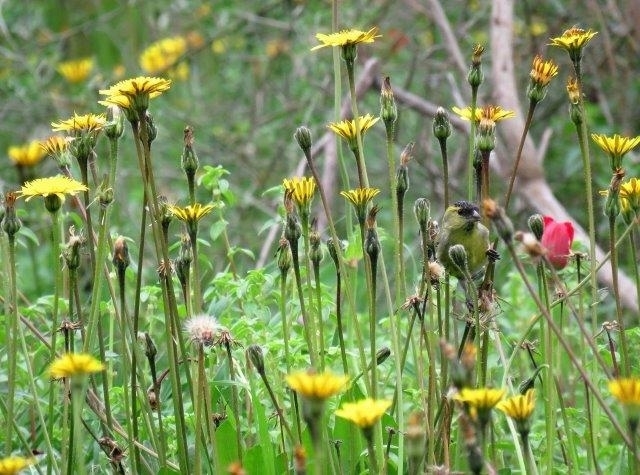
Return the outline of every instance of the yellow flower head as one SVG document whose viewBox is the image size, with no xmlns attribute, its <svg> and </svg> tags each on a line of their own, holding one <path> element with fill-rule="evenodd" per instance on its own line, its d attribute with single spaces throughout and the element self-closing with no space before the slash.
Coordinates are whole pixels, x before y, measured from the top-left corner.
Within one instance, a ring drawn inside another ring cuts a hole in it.
<svg viewBox="0 0 640 475">
<path fill-rule="evenodd" d="M 502 120 L 515 117 L 515 112 L 503 109 L 500 106 L 488 105 L 481 108 L 475 108 L 475 119 L 479 121 L 485 120 L 487 121 L 498 122 Z M 472 114 L 470 105 L 464 108 L 453 107 L 451 110 L 465 120 L 471 120 Z"/>
<path fill-rule="evenodd" d="M 157 74 L 165 71 L 174 66 L 178 60 L 187 50 L 187 42 L 185 38 L 181 36 L 165 38 L 153 43 L 142 52 L 139 61 L 141 67 L 146 73 L 153 74 Z"/>
<path fill-rule="evenodd" d="M 8 152 L 9 157 L 14 164 L 19 166 L 30 167 L 35 165 L 41 161 L 46 154 L 42 148 L 39 141 L 32 141 L 27 144 L 9 147 Z"/>
<path fill-rule="evenodd" d="M 621 165 L 621 161 L 624 155 L 625 155 L 640 143 L 640 136 L 632 137 L 634 138 L 618 135 L 618 134 L 608 137 L 602 134 L 591 134 L 592 140 L 604 151 L 610 156 L 612 171 L 616 171 Z"/>
<path fill-rule="evenodd" d="M 63 137 L 55 135 L 50 137 L 39 144 L 45 154 L 51 156 L 58 164 L 62 169 L 70 164 L 69 144 L 76 139 L 69 137 Z"/>
<path fill-rule="evenodd" d="M 477 389 L 463 388 L 453 399 L 466 403 L 470 406 L 480 411 L 492 409 L 502 398 L 506 392 L 504 389 L 482 388 Z"/>
<path fill-rule="evenodd" d="M 183 208 L 172 205 L 168 205 L 167 208 L 176 218 L 187 223 L 191 223 L 198 222 L 202 218 L 211 212 L 214 208 L 214 204 L 204 205 L 196 203 L 193 205 L 189 205 Z"/>
<path fill-rule="evenodd" d="M 104 101 L 98 101 L 103 105 L 115 105 L 123 109 L 128 112 L 127 117 L 131 120 L 143 116 L 148 107 L 149 100 L 158 96 L 169 89 L 171 85 L 171 81 L 164 78 L 140 76 L 138 77 L 121 81 L 107 89 L 99 91 L 99 94 L 106 96 Z"/>
<path fill-rule="evenodd" d="M 369 203 L 374 197 L 380 193 L 380 190 L 375 188 L 358 188 L 346 191 L 341 191 L 340 194 L 351 202 L 355 206 L 363 206 Z"/>
<path fill-rule="evenodd" d="M 299 208 L 307 209 L 314 195 L 316 187 L 315 179 L 311 177 L 294 177 L 292 178 L 283 180 L 283 186 L 286 193 L 290 193 L 291 197 Z"/>
<path fill-rule="evenodd" d="M 103 371 L 105 368 L 104 364 L 89 354 L 79 353 L 68 353 L 63 356 L 55 360 L 50 366 L 49 371 L 51 377 L 55 379 L 66 378 L 94 373 Z"/>
<path fill-rule="evenodd" d="M 287 375 L 286 380 L 288 385 L 301 396 L 308 399 L 323 401 L 336 394 L 344 390 L 349 381 L 349 376 L 339 376 L 335 375 L 329 371 L 322 373 L 316 373 L 305 371 L 300 371 Z"/>
<path fill-rule="evenodd" d="M 580 60 L 583 47 L 598 33 L 589 29 L 586 31 L 575 26 L 563 32 L 562 36 L 549 39 L 551 40 L 550 45 L 559 47 L 568 52 L 572 61 Z"/>
<path fill-rule="evenodd" d="M 79 83 L 85 81 L 93 69 L 94 63 L 93 58 L 82 58 L 59 63 L 56 69 L 69 83 Z"/>
<path fill-rule="evenodd" d="M 51 123 L 53 131 L 59 131 L 70 132 L 74 134 L 91 133 L 97 133 L 105 126 L 107 122 L 104 114 L 93 114 L 77 115 L 75 112 L 73 117 L 69 119 Z"/>
<path fill-rule="evenodd" d="M 21 471 L 35 463 L 35 459 L 15 456 L 10 456 L 0 459 L 0 475 L 17 475 Z"/>
<path fill-rule="evenodd" d="M 577 105 L 580 100 L 581 96 L 580 89 L 577 79 L 574 77 L 570 77 L 567 82 L 566 88 L 569 98 L 570 102 Z"/>
<path fill-rule="evenodd" d="M 316 37 L 321 44 L 316 46 L 310 50 L 313 51 L 326 47 L 335 47 L 354 46 L 363 43 L 373 43 L 375 39 L 381 37 L 378 33 L 378 27 L 374 27 L 365 32 L 353 29 L 349 30 L 344 30 L 335 33 L 327 34 L 317 33 Z"/>
<path fill-rule="evenodd" d="M 558 73 L 558 67 L 552 60 L 545 60 L 537 54 L 534 59 L 530 75 L 531 80 L 534 85 L 538 85 L 542 87 L 547 86 L 553 77 L 555 77 Z"/>
<path fill-rule="evenodd" d="M 609 381 L 608 385 L 610 393 L 621 403 L 627 407 L 635 407 L 636 409 L 640 409 L 640 379 L 631 377 L 632 378 L 620 378 Z"/>
<path fill-rule="evenodd" d="M 369 114 L 359 117 L 358 120 L 345 120 L 328 124 L 328 128 L 346 141 L 351 149 L 353 150 L 357 149 L 357 127 L 359 127 L 361 136 L 362 136 L 379 121 L 379 117 L 374 117 Z"/>
<path fill-rule="evenodd" d="M 627 212 L 632 211 L 636 213 L 640 212 L 640 179 L 634 177 L 621 184 L 619 194 L 620 203 L 623 212 Z"/>
<path fill-rule="evenodd" d="M 341 408 L 335 411 L 336 416 L 349 420 L 362 429 L 369 429 L 378 422 L 393 402 L 389 400 L 376 400 L 367 398 L 353 403 L 344 403 Z"/>
<path fill-rule="evenodd" d="M 53 177 L 35 179 L 24 184 L 19 192 L 21 197 L 26 197 L 26 202 L 37 195 L 46 198 L 49 196 L 57 196 L 62 203 L 65 199 L 65 195 L 69 194 L 73 196 L 82 191 L 87 191 L 88 189 L 85 185 L 77 181 L 62 175 L 58 175 Z"/>
<path fill-rule="evenodd" d="M 535 389 L 528 389 L 525 395 L 517 395 L 500 402 L 496 405 L 496 409 L 501 411 L 511 418 L 518 422 L 524 422 L 529 419 L 535 408 Z"/>
</svg>

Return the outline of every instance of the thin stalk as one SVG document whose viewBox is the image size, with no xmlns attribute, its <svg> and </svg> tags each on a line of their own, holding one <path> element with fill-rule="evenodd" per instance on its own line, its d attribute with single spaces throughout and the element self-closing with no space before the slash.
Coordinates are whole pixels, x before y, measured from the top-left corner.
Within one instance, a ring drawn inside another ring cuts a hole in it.
<svg viewBox="0 0 640 475">
<path fill-rule="evenodd" d="M 638 263 L 638 257 L 636 248 L 635 244 L 636 240 L 636 236 L 632 226 L 629 236 L 629 242 L 632 259 L 631 260 L 632 263 Z M 633 272 L 636 288 L 636 293 L 638 302 L 640 302 L 640 269 L 638 265 L 632 265 Z"/>
<path fill-rule="evenodd" d="M 231 349 L 231 344 L 229 341 L 225 341 L 224 347 L 225 346 L 229 370 L 230 379 L 232 384 L 231 386 L 232 392 L 232 409 L 233 409 L 236 426 L 236 440 L 238 451 L 237 455 L 239 463 L 242 465 L 243 455 L 241 422 L 240 417 L 240 408 L 238 390 L 238 384 L 236 384 L 236 374 Z"/>
<path fill-rule="evenodd" d="M 288 271 L 280 271 L 280 297 L 279 301 L 280 313 L 282 322 L 283 340 L 285 356 L 285 362 L 287 374 L 290 373 L 291 368 L 291 364 L 289 344 L 289 331 L 286 312 L 286 283 Z"/>
<path fill-rule="evenodd" d="M 15 234 L 9 234 L 8 239 L 9 269 L 9 282 L 10 288 L 9 297 L 7 300 L 8 309 L 6 323 L 7 349 L 7 354 L 9 366 L 8 371 L 8 386 L 6 403 L 7 407 L 5 443 L 5 454 L 11 454 L 13 451 L 13 433 L 15 390 L 18 352 L 16 350 L 16 345 L 18 333 L 18 320 L 16 270 L 15 249 Z"/>
<path fill-rule="evenodd" d="M 73 454 L 73 458 L 75 462 L 73 474 L 78 475 L 84 475 L 86 472 L 86 467 L 84 459 L 85 452 L 82 449 L 82 433 L 81 435 L 82 423 L 81 417 L 84 398 L 84 384 L 80 377 L 73 377 L 71 383 L 71 404 L 73 425 L 72 426 Z"/>
<path fill-rule="evenodd" d="M 389 184 L 391 200 L 391 209 L 395 211 L 392 213 L 394 234 L 394 250 L 396 293 L 396 306 L 401 305 L 403 299 L 406 294 L 403 252 L 402 227 L 402 203 L 398 201 L 395 158 L 393 151 L 393 139 L 394 127 L 391 123 L 386 129 L 386 150 L 389 179 Z"/>
<path fill-rule="evenodd" d="M 320 276 L 320 262 L 317 260 L 313 262 L 313 269 L 315 286 L 316 296 L 317 320 L 318 336 L 320 359 L 320 368 L 323 372 L 325 368 L 325 350 L 324 335 L 323 312 L 321 283 Z"/>
<path fill-rule="evenodd" d="M 60 237 L 59 212 L 50 213 L 52 221 L 51 227 L 52 259 L 52 267 L 54 270 L 54 279 L 55 281 L 51 328 L 51 344 L 49 357 L 49 361 L 54 361 L 56 357 L 56 346 L 59 306 L 60 295 L 62 291 L 62 278 L 61 265 L 59 256 L 60 252 Z M 48 418 L 48 433 L 52 435 L 55 425 L 55 410 L 57 406 L 55 403 L 55 397 L 56 393 L 54 380 L 49 382 L 49 397 L 48 402 L 49 406 L 47 420 Z M 48 460 L 47 475 L 51 474 L 53 451 L 48 454 Z"/>
<path fill-rule="evenodd" d="M 540 333 L 542 337 L 542 350 L 547 368 L 544 380 L 545 389 L 544 393 L 545 419 L 545 438 L 546 444 L 545 457 L 547 470 L 551 470 L 553 466 L 554 452 L 554 443 L 556 431 L 556 416 L 555 393 L 552 389 L 555 384 L 553 373 L 554 363 L 553 338 L 553 334 L 544 320 L 540 320 Z M 550 306 L 546 276 L 544 270 L 544 263 L 540 262 L 537 267 L 538 291 L 547 312 L 550 312 Z"/>
<path fill-rule="evenodd" d="M 297 291 L 303 323 L 303 328 L 306 342 L 307 342 L 311 366 L 315 368 L 317 363 L 314 341 L 314 337 L 312 331 L 312 325 L 310 321 L 309 316 L 306 310 L 305 302 L 301 279 L 298 246 L 298 240 L 289 240 L 292 256 L 292 260 Z"/>
<path fill-rule="evenodd" d="M 469 201 L 473 201 L 474 184 L 474 180 L 475 142 L 476 120 L 475 118 L 477 106 L 477 99 L 478 87 L 472 87 L 471 107 L 470 133 L 469 136 L 468 165 L 467 169 L 468 177 L 467 197 Z"/>
<path fill-rule="evenodd" d="M 628 344 L 623 315 L 620 294 L 618 275 L 618 249 L 616 246 L 616 227 L 615 222 L 616 218 L 612 213 L 609 217 L 610 260 L 612 275 L 612 287 L 616 310 L 616 317 L 619 327 L 622 366 L 623 374 L 615 376 L 629 377 L 631 373 L 630 365 Z M 637 265 L 634 265 L 637 273 Z M 631 261 L 637 263 L 636 261 Z"/>
<path fill-rule="evenodd" d="M 357 99 L 355 85 L 354 61 L 345 61 L 349 86 L 351 107 L 354 120 L 356 124 L 356 142 L 358 147 L 356 157 L 358 172 L 360 179 L 361 177 L 360 187 L 365 188 L 369 187 L 369 184 L 364 157 L 364 152 L 362 139 L 362 135 L 359 124 L 359 115 L 357 103 Z"/>
<path fill-rule="evenodd" d="M 364 430 L 365 436 L 367 443 L 367 447 L 368 455 L 370 466 L 370 472 L 368 473 L 375 474 L 379 474 L 374 442 L 373 433 L 373 428 L 369 428 Z"/>
<path fill-rule="evenodd" d="M 444 209 L 448 208 L 450 201 L 449 171 L 448 166 L 448 161 L 447 142 L 446 138 L 438 139 L 440 148 L 443 165 L 444 196 Z"/>
<path fill-rule="evenodd" d="M 517 175 L 517 171 L 522 157 L 522 153 L 525 141 L 529 131 L 536 106 L 538 101 L 531 99 L 529 103 L 529 106 L 525 123 L 518 147 L 513 169 L 511 173 L 508 188 L 504 200 L 504 207 L 505 213 L 508 210 L 515 180 Z M 527 438 L 527 445 L 528 443 L 528 436 Z"/>
<path fill-rule="evenodd" d="M 341 291 L 341 275 L 339 267 L 336 270 L 336 313 L 338 337 L 339 341 L 341 357 L 343 368 L 343 372 L 346 376 L 349 374 L 349 369 L 344 338 L 344 332 L 342 318 Z"/>
<path fill-rule="evenodd" d="M 204 386 L 206 382 L 204 371 L 204 351 L 202 343 L 197 343 L 197 362 L 196 385 L 195 408 L 195 437 L 194 470 L 194 474 L 198 475 L 202 474 L 202 452 L 207 449 L 202 439 L 203 415 Z M 204 422 L 208 424 L 209 420 Z"/>
<path fill-rule="evenodd" d="M 196 222 L 194 232 L 189 234 L 193 257 L 191 265 L 192 273 L 191 271 L 192 278 L 193 296 L 191 306 L 192 312 L 198 313 L 202 312 L 203 307 L 201 287 L 200 286 L 200 276 L 198 256 L 197 229 L 197 224 Z"/>
</svg>

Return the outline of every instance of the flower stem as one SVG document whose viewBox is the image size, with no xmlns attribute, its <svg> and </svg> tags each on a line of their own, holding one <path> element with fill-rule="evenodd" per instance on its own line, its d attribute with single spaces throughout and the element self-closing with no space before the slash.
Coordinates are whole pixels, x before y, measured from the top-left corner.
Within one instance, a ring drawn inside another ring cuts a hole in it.
<svg viewBox="0 0 640 475">
<path fill-rule="evenodd" d="M 472 87 L 472 94 L 470 110 L 471 110 L 470 130 L 469 139 L 468 162 L 468 182 L 467 193 L 469 202 L 473 200 L 474 186 L 474 178 L 475 174 L 474 170 L 475 152 L 475 142 L 476 118 L 477 99 L 478 87 Z"/>
<path fill-rule="evenodd" d="M 504 200 L 504 208 L 505 212 L 508 210 L 515 180 L 517 175 L 517 171 L 522 157 L 522 153 L 525 141 L 529 131 L 536 106 L 538 102 L 533 100 L 530 100 L 524 127 L 518 147 L 515 161 L 513 169 L 511 173 L 508 188 Z"/>
<path fill-rule="evenodd" d="M 610 262 L 612 274 L 612 285 L 613 295 L 616 307 L 616 317 L 619 327 L 622 367 L 623 375 L 614 375 L 617 377 L 628 377 L 631 373 L 627 338 L 622 310 L 618 277 L 618 249 L 616 245 L 616 230 L 615 221 L 616 217 L 610 214 L 609 221 L 610 255 Z"/>
</svg>

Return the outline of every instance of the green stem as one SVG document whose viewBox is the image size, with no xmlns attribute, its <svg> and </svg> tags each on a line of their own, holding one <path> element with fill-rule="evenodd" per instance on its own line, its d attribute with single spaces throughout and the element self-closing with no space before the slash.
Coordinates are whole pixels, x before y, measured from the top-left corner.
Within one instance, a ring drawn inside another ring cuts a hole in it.
<svg viewBox="0 0 640 475">
<path fill-rule="evenodd" d="M 9 271 L 10 292 L 7 301 L 8 308 L 6 321 L 7 353 L 9 366 L 8 370 L 7 414 L 5 428 L 6 426 L 5 443 L 5 454 L 11 454 L 13 451 L 13 435 L 14 413 L 15 391 L 18 352 L 16 350 L 16 345 L 18 333 L 18 320 L 16 271 L 15 248 L 15 235 L 11 233 L 8 237 Z"/>
<path fill-rule="evenodd" d="M 231 344 L 227 341 L 225 344 L 230 375 L 232 394 L 232 405 L 236 426 L 236 432 L 237 454 L 239 463 L 242 464 L 243 456 L 241 421 L 240 418 L 240 408 L 238 390 L 238 384 L 236 384 L 236 379 L 235 368 L 231 350 Z"/>
<path fill-rule="evenodd" d="M 315 368 L 316 366 L 316 354 L 314 346 L 314 339 L 312 333 L 312 326 L 308 315 L 306 309 L 301 281 L 298 247 L 298 241 L 296 240 L 289 241 L 291 252 L 295 278 L 301 313 L 303 321 L 303 328 L 308 348 L 311 366 Z"/>
<path fill-rule="evenodd" d="M 191 274 L 192 278 L 193 295 L 191 307 L 191 311 L 199 314 L 203 309 L 202 294 L 200 284 L 200 277 L 198 257 L 197 228 L 197 223 L 195 232 L 190 233 L 190 238 L 193 257 L 191 266 L 192 270 Z"/>
<path fill-rule="evenodd" d="M 317 315 L 317 322 L 320 359 L 320 370 L 324 372 L 325 366 L 325 352 L 324 333 L 323 314 L 322 295 L 320 275 L 320 261 L 313 261 L 313 267 L 314 279 L 315 283 Z"/>
<path fill-rule="evenodd" d="M 511 173 L 508 188 L 504 200 L 504 211 L 507 212 L 509 206 L 514 184 L 519 166 L 522 156 L 523 147 L 531 125 L 535 109 L 538 102 L 533 100 L 530 100 L 524 127 L 518 147 L 515 161 L 513 169 Z"/>
<path fill-rule="evenodd" d="M 197 363 L 196 384 L 195 407 L 195 438 L 194 471 L 195 475 L 202 475 L 202 453 L 206 448 L 202 439 L 203 418 L 202 416 L 203 410 L 204 386 L 206 383 L 204 371 L 204 351 L 202 343 L 197 343 Z"/>
<path fill-rule="evenodd" d="M 612 274 L 612 287 L 616 310 L 616 317 L 619 327 L 622 365 L 623 374 L 615 376 L 629 377 L 631 373 L 629 357 L 629 352 L 621 301 L 618 277 L 618 249 L 616 246 L 616 228 L 615 223 L 616 217 L 610 214 L 609 219 L 610 256 L 610 262 Z M 637 271 L 638 266 L 635 265 Z"/>
<path fill-rule="evenodd" d="M 289 331 L 286 312 L 286 288 L 287 272 L 281 270 L 280 277 L 280 300 L 279 298 L 280 313 L 282 322 L 283 340 L 285 356 L 285 362 L 287 374 L 290 373 L 291 368 L 291 364 L 289 344 Z"/>
<path fill-rule="evenodd" d="M 362 135 L 359 124 L 359 115 L 357 103 L 356 88 L 355 90 L 354 61 L 345 61 L 349 86 L 352 113 L 356 126 L 356 140 L 358 148 L 356 156 L 358 172 L 361 178 L 360 187 L 365 188 L 369 187 L 369 184 L 364 157 L 364 152 L 362 139 Z"/>
<path fill-rule="evenodd" d="M 448 161 L 447 142 L 446 138 L 442 138 L 444 139 L 439 139 L 439 142 L 443 166 L 444 196 L 444 209 L 448 208 L 450 201 L 450 191 Z"/>
<path fill-rule="evenodd" d="M 84 383 L 80 380 L 73 380 L 76 378 L 83 378 L 83 376 L 79 376 L 77 377 L 73 377 L 71 383 L 71 402 L 73 422 L 72 430 L 73 448 L 75 464 L 73 473 L 77 475 L 84 475 L 86 472 L 86 467 L 84 458 L 85 454 L 83 449 L 81 429 L 82 429 L 82 422 L 81 417 L 84 398 Z"/>
<path fill-rule="evenodd" d="M 475 135 L 476 125 L 475 112 L 477 108 L 477 98 L 478 88 L 472 86 L 471 111 L 468 158 L 468 186 L 467 193 L 469 201 L 473 201 L 474 185 L 474 178 L 475 174 L 474 170 L 475 150 Z"/>
</svg>

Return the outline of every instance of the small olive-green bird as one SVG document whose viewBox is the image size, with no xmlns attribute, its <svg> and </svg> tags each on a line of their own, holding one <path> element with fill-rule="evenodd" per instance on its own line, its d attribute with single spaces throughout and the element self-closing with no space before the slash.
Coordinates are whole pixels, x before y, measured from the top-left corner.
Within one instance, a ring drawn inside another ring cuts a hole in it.
<svg viewBox="0 0 640 475">
<path fill-rule="evenodd" d="M 487 251 L 489 247 L 489 231 L 480 221 L 481 217 L 478 208 L 475 204 L 465 201 L 458 201 L 445 210 L 440 227 L 439 239 L 436 251 L 436 257 L 449 273 L 457 278 L 462 280 L 463 276 L 458 267 L 451 261 L 449 253 L 450 246 L 462 245 L 466 252 L 468 269 L 472 277 L 478 274 L 487 261 Z"/>
</svg>

